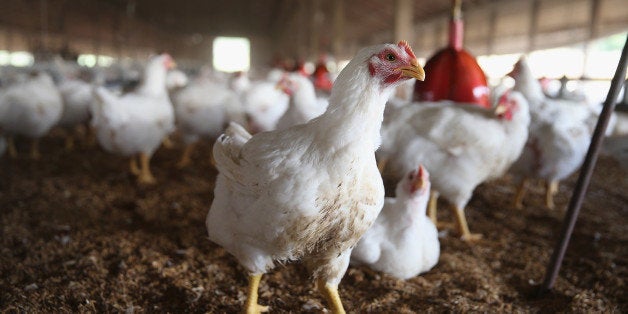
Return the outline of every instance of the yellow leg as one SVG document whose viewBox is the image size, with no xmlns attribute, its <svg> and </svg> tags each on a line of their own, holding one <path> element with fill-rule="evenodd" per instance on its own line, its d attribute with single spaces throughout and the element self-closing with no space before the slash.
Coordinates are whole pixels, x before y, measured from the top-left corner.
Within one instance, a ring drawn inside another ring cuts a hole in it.
<svg viewBox="0 0 628 314">
<path fill-rule="evenodd" d="M 191 143 L 193 144 L 189 144 L 185 147 L 180 160 L 177 165 L 178 168 L 183 168 L 187 166 L 191 163 L 191 155 L 194 149 L 195 145 L 195 143 Z"/>
<path fill-rule="evenodd" d="M 97 140 L 96 131 L 94 128 L 89 125 L 86 125 L 86 142 L 89 147 L 92 147 L 96 145 L 97 144 Z"/>
<path fill-rule="evenodd" d="M 258 304 L 258 293 L 259 283 L 263 275 L 259 274 L 257 275 L 250 275 L 249 278 L 248 296 L 245 304 L 245 308 L 244 312 L 247 314 L 255 314 L 265 312 L 269 310 L 268 306 L 263 306 Z"/>
<path fill-rule="evenodd" d="M 558 190 L 558 186 L 559 182 L 555 180 L 551 181 L 547 181 L 546 191 L 546 204 L 547 208 L 552 209 L 556 208 L 553 199 L 554 195 L 556 194 Z"/>
<path fill-rule="evenodd" d="M 470 233 L 464 212 L 464 208 L 460 208 L 454 205 L 453 209 L 457 219 L 458 228 L 461 235 L 461 239 L 468 242 L 478 240 L 482 238 L 482 234 L 474 234 Z"/>
<path fill-rule="evenodd" d="M 162 140 L 162 144 L 166 149 L 170 149 L 174 147 L 174 143 L 173 142 L 170 138 L 171 137 L 167 136 Z"/>
<path fill-rule="evenodd" d="M 35 160 L 39 160 L 41 157 L 41 155 L 39 149 L 39 139 L 33 139 L 31 143 L 31 159 Z"/>
<path fill-rule="evenodd" d="M 436 226 L 438 222 L 437 213 L 437 203 L 439 195 L 439 193 L 435 191 L 431 191 L 430 194 L 430 198 L 428 206 L 428 215 L 434 224 Z"/>
<path fill-rule="evenodd" d="M 156 181 L 154 177 L 150 171 L 150 158 L 147 154 L 143 153 L 140 153 L 140 172 L 138 178 L 138 182 L 141 184 L 152 184 L 156 183 Z"/>
<path fill-rule="evenodd" d="M 74 148 L 74 136 L 71 134 L 67 134 L 65 140 L 65 150 L 68 151 L 68 152 L 73 150 Z"/>
<path fill-rule="evenodd" d="M 331 307 L 332 313 L 337 314 L 344 314 L 346 313 L 344 309 L 340 298 L 338 293 L 337 286 L 328 285 L 323 279 L 318 279 L 317 285 L 320 293 L 324 296 L 327 301 L 329 306 Z"/>
<path fill-rule="evenodd" d="M 140 174 L 140 170 L 137 163 L 137 159 L 135 155 L 132 155 L 129 160 L 130 163 L 129 164 L 130 171 L 133 175 L 137 176 Z"/>
<path fill-rule="evenodd" d="M 514 206 L 518 209 L 523 209 L 523 204 L 522 202 L 525 195 L 528 181 L 527 177 L 520 182 L 520 183 L 517 189 L 513 203 Z"/>
<path fill-rule="evenodd" d="M 210 149 L 210 162 L 213 167 L 216 168 L 216 163 L 213 153 L 213 147 L 211 151 Z"/>
<path fill-rule="evenodd" d="M 10 136 L 8 137 L 7 138 L 7 146 L 8 153 L 11 158 L 16 159 L 18 155 L 14 140 L 14 138 Z"/>
<path fill-rule="evenodd" d="M 383 158 L 378 162 L 377 166 L 380 173 L 380 174 L 384 174 L 383 173 L 387 164 L 388 160 L 387 158 Z"/>
</svg>

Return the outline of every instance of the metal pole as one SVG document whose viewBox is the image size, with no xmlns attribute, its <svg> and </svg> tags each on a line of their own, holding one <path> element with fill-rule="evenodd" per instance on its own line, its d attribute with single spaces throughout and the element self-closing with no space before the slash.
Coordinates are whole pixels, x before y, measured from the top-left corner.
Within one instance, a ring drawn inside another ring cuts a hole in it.
<svg viewBox="0 0 628 314">
<path fill-rule="evenodd" d="M 601 113 L 595 128 L 590 145 L 577 182 L 572 195 L 562 228 L 561 237 L 554 250 L 547 269 L 545 278 L 539 292 L 543 294 L 552 289 L 559 271 L 575 225 L 591 176 L 602 143 L 603 137 L 611 115 L 614 110 L 619 91 L 626 75 L 626 70 L 628 59 L 628 36 L 619 61 L 617 69 L 614 76 Z"/>
</svg>

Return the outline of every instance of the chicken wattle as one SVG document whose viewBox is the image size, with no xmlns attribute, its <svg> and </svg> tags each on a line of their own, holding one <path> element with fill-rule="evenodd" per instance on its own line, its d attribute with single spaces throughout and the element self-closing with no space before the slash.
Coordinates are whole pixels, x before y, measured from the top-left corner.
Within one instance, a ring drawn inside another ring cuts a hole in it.
<svg viewBox="0 0 628 314">
<path fill-rule="evenodd" d="M 206 222 L 210 239 L 234 255 L 249 273 L 250 284 L 246 308 L 248 313 L 266 310 L 257 303 L 257 290 L 262 275 L 274 267 L 275 263 L 301 260 L 306 264 L 334 313 L 345 313 L 336 289 L 348 266 L 351 249 L 375 220 L 383 205 L 384 187 L 375 162 L 374 152 L 380 144 L 380 128 L 386 101 L 397 84 L 412 78 L 424 79 L 424 72 L 406 41 L 398 44 L 385 44 L 362 49 L 342 71 L 333 87 L 327 112 L 309 122 L 283 130 L 264 132 L 252 136 L 241 126 L 233 122 L 216 142 L 213 149 L 218 174 L 213 200 Z"/>
</svg>

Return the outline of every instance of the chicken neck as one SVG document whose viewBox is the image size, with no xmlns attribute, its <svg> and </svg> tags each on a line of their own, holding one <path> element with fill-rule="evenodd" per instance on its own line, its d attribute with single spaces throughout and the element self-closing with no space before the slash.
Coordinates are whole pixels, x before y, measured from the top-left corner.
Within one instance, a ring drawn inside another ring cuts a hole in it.
<svg viewBox="0 0 628 314">
<path fill-rule="evenodd" d="M 163 96 L 167 94 L 166 85 L 166 69 L 160 64 L 150 64 L 146 67 L 144 78 L 138 90 L 142 94 L 155 97 Z"/>
<path fill-rule="evenodd" d="M 357 68 L 342 72 L 333 88 L 329 103 L 329 107 L 325 113 L 314 120 L 315 129 L 326 135 L 325 139 L 333 139 L 340 147 L 357 142 L 371 145 L 373 152 L 378 148 L 381 140 L 380 131 L 386 102 L 393 91 L 393 87 L 383 87 L 375 79 L 371 77 L 366 69 Z"/>
</svg>

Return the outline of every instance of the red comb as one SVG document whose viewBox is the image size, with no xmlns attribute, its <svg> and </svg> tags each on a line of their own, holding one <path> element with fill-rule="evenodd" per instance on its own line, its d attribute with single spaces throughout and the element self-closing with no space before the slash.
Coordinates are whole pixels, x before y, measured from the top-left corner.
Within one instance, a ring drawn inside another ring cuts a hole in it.
<svg viewBox="0 0 628 314">
<path fill-rule="evenodd" d="M 423 166 L 421 165 L 423 164 L 420 164 L 418 169 L 418 173 L 417 177 L 423 177 L 424 175 L 425 170 Z"/>
<path fill-rule="evenodd" d="M 412 49 L 407 41 L 403 40 L 398 43 L 398 46 L 405 49 L 406 53 L 413 58 L 417 59 Z"/>
</svg>

